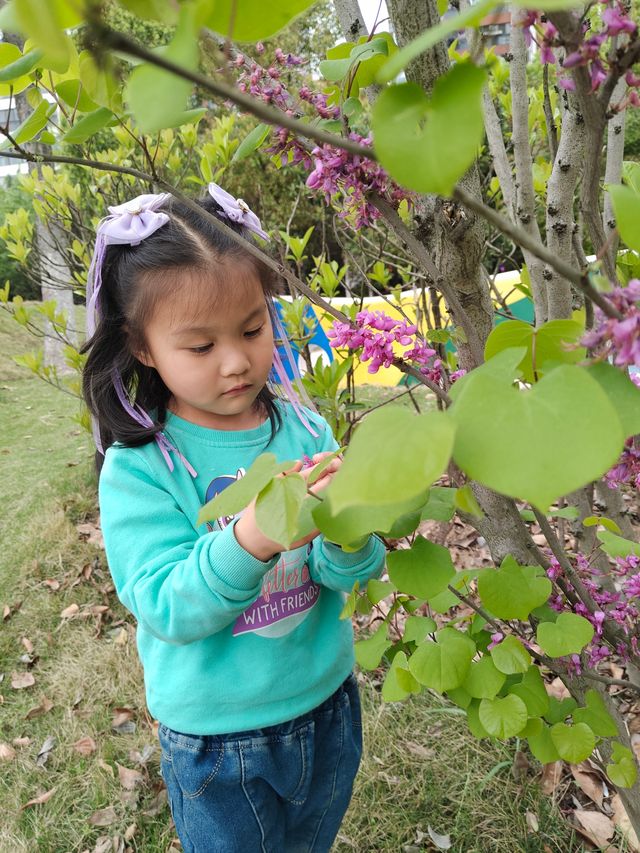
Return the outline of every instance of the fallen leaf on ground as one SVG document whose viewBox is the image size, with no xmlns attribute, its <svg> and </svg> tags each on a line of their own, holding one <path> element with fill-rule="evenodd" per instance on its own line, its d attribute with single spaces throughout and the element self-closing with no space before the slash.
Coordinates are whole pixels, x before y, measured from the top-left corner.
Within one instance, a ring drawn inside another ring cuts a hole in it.
<svg viewBox="0 0 640 853">
<path fill-rule="evenodd" d="M 431 840 L 436 847 L 440 850 L 446 850 L 450 849 L 452 845 L 451 840 L 449 835 L 444 835 L 437 833 L 433 830 L 431 826 L 428 826 L 428 833 Z"/>
<path fill-rule="evenodd" d="M 12 742 L 14 746 L 21 747 L 30 745 L 32 741 L 30 737 L 18 737 L 14 738 Z"/>
<path fill-rule="evenodd" d="M 161 813 L 166 807 L 168 799 L 166 789 L 162 788 L 149 804 L 148 808 L 142 812 L 145 816 L 154 817 Z"/>
<path fill-rule="evenodd" d="M 613 821 L 615 825 L 625 838 L 629 848 L 629 853 L 640 853 L 640 843 L 625 809 L 619 794 L 616 794 L 611 801 L 611 806 L 613 810 Z"/>
<path fill-rule="evenodd" d="M 81 738 L 73 744 L 73 747 L 80 755 L 87 756 L 93 753 L 97 748 L 95 741 L 90 736 L 86 736 Z"/>
<path fill-rule="evenodd" d="M 114 709 L 114 715 L 111 726 L 113 730 L 121 734 L 129 734 L 135 732 L 136 727 L 135 722 L 133 722 L 134 711 L 129 708 L 118 707 Z"/>
<path fill-rule="evenodd" d="M 124 834 L 124 838 L 125 842 L 129 842 L 134 836 L 137 830 L 137 825 L 134 823 L 128 826 Z"/>
<path fill-rule="evenodd" d="M 117 763 L 116 764 L 118 771 L 119 779 L 121 786 L 127 790 L 132 790 L 137 786 L 142 784 L 144 780 L 142 773 L 134 769 L 127 768 Z"/>
<path fill-rule="evenodd" d="M 9 619 L 18 612 L 22 605 L 22 601 L 15 603 L 11 605 L 6 604 L 3 608 L 3 621 L 7 621 Z"/>
<path fill-rule="evenodd" d="M 41 794 L 21 806 L 21 811 L 29 807 L 46 803 L 49 800 L 56 790 L 55 787 L 48 791 Z"/>
<path fill-rule="evenodd" d="M 109 775 L 113 778 L 115 774 L 112 766 L 107 763 L 104 760 L 100 759 L 98 761 L 98 766 L 102 769 L 109 773 Z"/>
<path fill-rule="evenodd" d="M 21 642 L 24 647 L 29 654 L 33 654 L 34 648 L 33 643 L 26 637 L 22 637 Z"/>
<path fill-rule="evenodd" d="M 435 754 L 434 750 L 428 748 L 419 743 L 412 741 L 406 741 L 404 745 L 405 745 L 409 752 L 418 757 L 425 759 L 432 759 Z"/>
<path fill-rule="evenodd" d="M 35 684 L 35 679 L 32 673 L 28 672 L 18 673 L 14 671 L 11 677 L 11 685 L 13 689 L 22 689 L 30 687 Z"/>
<path fill-rule="evenodd" d="M 55 746 L 56 742 L 54 736 L 48 735 L 38 753 L 36 760 L 36 765 L 40 767 L 44 767 L 49 757 L 51 752 Z"/>
<path fill-rule="evenodd" d="M 563 761 L 558 761 L 543 765 L 541 783 L 541 791 L 547 796 L 553 795 L 561 780 L 563 765 Z"/>
<path fill-rule="evenodd" d="M 62 619 L 70 619 L 74 617 L 78 613 L 80 609 L 78 604 L 74 602 L 66 608 L 59 614 Z"/>
<path fill-rule="evenodd" d="M 558 677 L 549 683 L 545 683 L 547 693 L 560 701 L 565 698 L 569 698 L 571 694 L 564 683 Z"/>
<path fill-rule="evenodd" d="M 61 585 L 59 581 L 55 579 L 44 579 L 43 584 L 53 591 L 58 591 Z"/>
<path fill-rule="evenodd" d="M 598 807 L 602 808 L 604 791 L 602 780 L 596 771 L 585 761 L 578 765 L 570 765 L 571 772 L 576 782 L 581 789 Z"/>
<path fill-rule="evenodd" d="M 87 821 L 94 826 L 109 826 L 118 820 L 117 816 L 113 806 L 110 806 L 93 813 Z"/>
<path fill-rule="evenodd" d="M 30 709 L 25 716 L 25 720 L 30 720 L 45 713 L 47 713 L 53 708 L 53 704 L 47 697 L 43 697 L 40 704 Z"/>
<path fill-rule="evenodd" d="M 608 817 L 600 812 L 577 809 L 573 811 L 573 815 L 576 821 L 576 829 L 597 847 L 606 847 L 608 841 L 614 836 L 615 828 L 613 821 Z"/>
<path fill-rule="evenodd" d="M 81 539 L 100 548 L 104 549 L 104 542 L 101 529 L 98 524 L 91 522 L 85 522 L 87 523 L 77 524 L 76 527 Z"/>
<path fill-rule="evenodd" d="M 539 822 L 537 816 L 533 812 L 526 810 L 526 822 L 528 827 L 531 832 L 536 833 L 539 831 Z"/>
<path fill-rule="evenodd" d="M 107 836 L 101 836 L 97 838 L 93 853 L 112 853 L 113 850 L 111 837 Z"/>
<path fill-rule="evenodd" d="M 129 760 L 134 762 L 143 766 L 147 763 L 149 759 L 155 752 L 155 745 L 148 744 L 143 747 L 142 751 L 135 749 L 130 750 L 128 754 Z"/>
<path fill-rule="evenodd" d="M 16 754 L 15 749 L 7 743 L 3 742 L 0 742 L 0 761 L 9 761 L 14 759 Z"/>
</svg>

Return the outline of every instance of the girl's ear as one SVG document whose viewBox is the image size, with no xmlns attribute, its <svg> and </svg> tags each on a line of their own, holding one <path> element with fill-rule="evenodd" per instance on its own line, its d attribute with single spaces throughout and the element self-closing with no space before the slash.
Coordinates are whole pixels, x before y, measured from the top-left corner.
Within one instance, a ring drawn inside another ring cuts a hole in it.
<svg viewBox="0 0 640 853">
<path fill-rule="evenodd" d="M 148 367 L 155 368 L 155 363 L 153 359 L 149 353 L 143 350 L 133 353 L 136 359 L 144 365 Z"/>
</svg>

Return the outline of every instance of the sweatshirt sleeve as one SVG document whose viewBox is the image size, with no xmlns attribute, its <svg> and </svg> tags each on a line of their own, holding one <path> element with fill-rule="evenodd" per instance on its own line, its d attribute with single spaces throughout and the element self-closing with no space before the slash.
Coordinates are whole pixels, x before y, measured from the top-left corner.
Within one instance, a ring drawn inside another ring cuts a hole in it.
<svg viewBox="0 0 640 853">
<path fill-rule="evenodd" d="M 318 584 L 337 591 L 350 592 L 357 580 L 361 587 L 371 578 L 379 576 L 384 568 L 386 551 L 384 544 L 374 535 L 370 536 L 364 546 L 357 551 L 348 553 L 337 545 L 326 540 L 321 534 L 314 540 L 309 559 L 309 567 L 311 575 Z M 317 452 L 334 451 L 339 447 L 328 424 L 323 420 L 324 431 L 319 438 L 320 446 Z"/>
<path fill-rule="evenodd" d="M 174 644 L 185 644 L 202 639 L 223 629 L 237 618 L 259 595 L 263 577 L 276 563 L 280 555 L 276 555 L 268 562 L 262 562 L 244 550 L 237 542 L 233 529 L 235 521 L 222 530 L 199 535 L 170 492 L 158 483 L 144 459 L 132 449 L 110 449 L 107 454 L 100 478 L 99 493 L 102 526 L 108 563 L 119 598 L 144 629 L 159 639 Z"/>
</svg>

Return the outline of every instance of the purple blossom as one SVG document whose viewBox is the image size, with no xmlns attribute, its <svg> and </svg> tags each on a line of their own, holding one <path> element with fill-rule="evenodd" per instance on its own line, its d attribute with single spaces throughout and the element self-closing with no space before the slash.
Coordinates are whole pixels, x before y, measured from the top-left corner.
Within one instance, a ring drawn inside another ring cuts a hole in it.
<svg viewBox="0 0 640 853">
<path fill-rule="evenodd" d="M 620 7 L 608 6 L 602 13 L 602 20 L 605 25 L 607 34 L 612 37 L 624 32 L 632 36 L 637 30 L 637 24 L 625 15 Z"/>
<path fill-rule="evenodd" d="M 615 364 L 621 367 L 640 366 L 640 279 L 631 279 L 626 287 L 615 288 L 605 296 L 623 317 L 622 321 L 604 315 L 600 308 L 596 308 L 596 325 L 583 338 L 583 345 L 592 348 L 601 347 L 605 355 L 612 355 Z"/>
</svg>

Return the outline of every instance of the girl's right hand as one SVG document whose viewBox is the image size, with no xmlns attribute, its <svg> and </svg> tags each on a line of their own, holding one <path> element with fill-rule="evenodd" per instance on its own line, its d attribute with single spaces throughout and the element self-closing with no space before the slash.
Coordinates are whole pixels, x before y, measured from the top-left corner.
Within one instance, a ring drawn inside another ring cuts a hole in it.
<svg viewBox="0 0 640 853">
<path fill-rule="evenodd" d="M 293 550 L 302 546 L 313 540 L 321 532 L 317 529 L 312 531 L 302 538 L 290 544 L 287 548 L 270 539 L 261 531 L 256 522 L 255 515 L 255 498 L 247 507 L 234 527 L 234 532 L 237 542 L 249 553 L 263 562 L 267 562 L 280 552 L 287 550 Z M 326 488 L 342 463 L 342 459 L 336 457 L 309 490 L 315 493 L 319 492 Z M 330 451 L 313 455 L 314 466 L 302 469 L 302 462 L 298 461 L 291 469 L 281 476 L 292 473 L 300 473 L 306 481 L 317 464 L 321 462 L 323 458 L 331 454 Z"/>
</svg>

